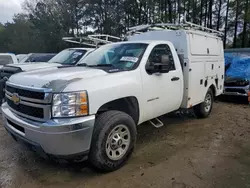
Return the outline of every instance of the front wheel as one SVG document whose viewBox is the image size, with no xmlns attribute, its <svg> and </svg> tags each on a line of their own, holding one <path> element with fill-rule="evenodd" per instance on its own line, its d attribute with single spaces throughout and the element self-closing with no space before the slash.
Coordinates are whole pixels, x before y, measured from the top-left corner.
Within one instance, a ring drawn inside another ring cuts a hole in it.
<svg viewBox="0 0 250 188">
<path fill-rule="evenodd" d="M 123 166 L 133 151 L 136 141 L 136 127 L 135 123 L 131 117 L 127 114 L 119 111 L 108 111 L 103 113 L 97 118 L 93 134 L 91 147 L 89 156 L 89 160 L 94 167 L 101 171 L 108 172 L 116 170 Z"/>
<path fill-rule="evenodd" d="M 214 98 L 212 90 L 209 88 L 206 94 L 204 102 L 198 105 L 194 106 L 194 111 L 195 115 L 199 118 L 205 118 L 209 116 L 212 110 L 213 106 Z"/>
</svg>

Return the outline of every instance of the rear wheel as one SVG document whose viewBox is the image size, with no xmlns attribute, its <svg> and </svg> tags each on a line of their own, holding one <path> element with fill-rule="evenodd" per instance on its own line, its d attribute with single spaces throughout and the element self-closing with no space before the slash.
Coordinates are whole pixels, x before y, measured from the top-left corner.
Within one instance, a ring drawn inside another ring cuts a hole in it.
<svg viewBox="0 0 250 188">
<path fill-rule="evenodd" d="M 89 155 L 89 159 L 92 165 L 99 170 L 106 172 L 113 171 L 118 169 L 124 165 L 133 151 L 136 141 L 136 126 L 132 118 L 127 114 L 123 112 L 117 111 L 109 111 L 103 113 L 97 118 L 93 135 L 90 153 Z"/>
<path fill-rule="evenodd" d="M 194 111 L 195 115 L 199 118 L 205 118 L 209 116 L 212 110 L 213 106 L 214 98 L 212 90 L 209 88 L 206 94 L 204 102 L 198 105 L 194 106 Z"/>
</svg>

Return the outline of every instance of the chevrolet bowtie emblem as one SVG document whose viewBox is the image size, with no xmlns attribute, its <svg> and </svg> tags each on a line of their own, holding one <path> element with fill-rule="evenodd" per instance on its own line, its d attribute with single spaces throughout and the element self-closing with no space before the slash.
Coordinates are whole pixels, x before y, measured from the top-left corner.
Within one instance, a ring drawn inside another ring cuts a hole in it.
<svg viewBox="0 0 250 188">
<path fill-rule="evenodd" d="M 11 98 L 11 99 L 14 103 L 14 104 L 18 105 L 20 102 L 20 98 L 18 94 L 16 93 L 14 93 Z"/>
</svg>

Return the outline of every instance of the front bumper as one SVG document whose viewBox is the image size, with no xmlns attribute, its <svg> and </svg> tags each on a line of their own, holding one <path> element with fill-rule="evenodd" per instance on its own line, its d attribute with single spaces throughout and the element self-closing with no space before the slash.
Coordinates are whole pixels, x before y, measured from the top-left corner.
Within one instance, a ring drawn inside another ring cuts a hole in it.
<svg viewBox="0 0 250 188">
<path fill-rule="evenodd" d="M 68 118 L 51 120 L 46 122 L 39 122 L 31 120 L 26 119 L 16 115 L 9 109 L 7 104 L 5 102 L 2 106 L 2 113 L 3 117 L 4 125 L 7 130 L 14 138 L 19 140 L 34 147 L 38 148 L 44 152 L 49 155 L 65 158 L 68 156 L 77 156 L 84 153 L 85 154 L 89 151 L 91 143 L 92 136 L 95 120 L 95 115 L 91 116 L 74 118 Z"/>
<path fill-rule="evenodd" d="M 224 91 L 223 95 L 239 96 L 247 97 L 248 95 L 249 90 L 250 86 L 250 85 L 246 85 L 248 86 L 226 86 L 224 87 Z"/>
</svg>

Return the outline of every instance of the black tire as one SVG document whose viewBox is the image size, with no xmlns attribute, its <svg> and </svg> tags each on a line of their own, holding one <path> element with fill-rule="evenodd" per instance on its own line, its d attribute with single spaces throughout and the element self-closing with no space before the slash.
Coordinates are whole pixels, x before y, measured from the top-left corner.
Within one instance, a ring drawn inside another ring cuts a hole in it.
<svg viewBox="0 0 250 188">
<path fill-rule="evenodd" d="M 123 112 L 117 111 L 108 111 L 103 113 L 98 117 L 96 121 L 95 126 L 93 133 L 91 147 L 88 159 L 89 159 L 90 163 L 98 170 L 104 172 L 109 172 L 114 171 L 122 167 L 128 159 L 132 153 L 134 149 L 136 141 L 137 132 L 135 123 L 131 116 Z M 128 147 L 127 150 L 121 159 L 117 160 L 111 160 L 108 156 L 106 152 L 106 142 L 113 129 L 119 125 L 124 125 L 130 133 L 130 144 L 126 147 Z"/>
<path fill-rule="evenodd" d="M 214 97 L 212 90 L 209 88 L 206 94 L 204 102 L 199 104 L 195 106 L 194 106 L 193 110 L 194 108 L 194 114 L 195 114 L 197 118 L 207 118 L 211 113 L 213 107 Z M 206 108 L 206 103 L 205 101 L 208 95 L 211 97 L 211 103 L 210 108 L 208 111 Z"/>
</svg>

